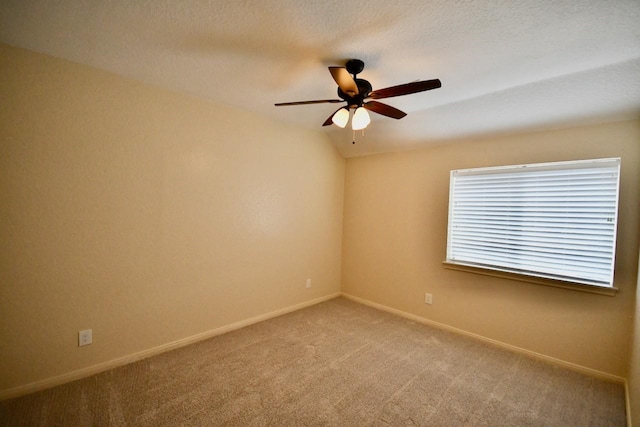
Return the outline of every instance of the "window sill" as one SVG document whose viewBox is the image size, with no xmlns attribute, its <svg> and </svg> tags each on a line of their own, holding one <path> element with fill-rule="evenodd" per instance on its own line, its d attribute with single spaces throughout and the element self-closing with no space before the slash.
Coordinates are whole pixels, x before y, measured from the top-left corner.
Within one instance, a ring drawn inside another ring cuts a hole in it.
<svg viewBox="0 0 640 427">
<path fill-rule="evenodd" d="M 609 296 L 614 296 L 618 293 L 619 289 L 614 287 L 608 288 L 583 284 L 577 284 L 551 279 L 539 278 L 513 273 L 492 270 L 460 264 L 443 261 L 444 268 L 454 270 L 483 275 L 519 281 L 541 285 L 555 287 L 577 291 L 597 294 Z"/>
</svg>

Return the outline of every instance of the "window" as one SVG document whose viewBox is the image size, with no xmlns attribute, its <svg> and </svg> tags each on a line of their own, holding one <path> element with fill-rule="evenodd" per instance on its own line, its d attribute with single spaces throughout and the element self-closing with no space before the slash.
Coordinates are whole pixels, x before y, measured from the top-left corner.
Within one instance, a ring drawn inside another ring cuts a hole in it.
<svg viewBox="0 0 640 427">
<path fill-rule="evenodd" d="M 602 287 L 613 287 L 620 162 L 620 158 L 613 158 L 460 170 L 451 171 L 447 252 L 446 262 L 466 266 Z"/>
</svg>

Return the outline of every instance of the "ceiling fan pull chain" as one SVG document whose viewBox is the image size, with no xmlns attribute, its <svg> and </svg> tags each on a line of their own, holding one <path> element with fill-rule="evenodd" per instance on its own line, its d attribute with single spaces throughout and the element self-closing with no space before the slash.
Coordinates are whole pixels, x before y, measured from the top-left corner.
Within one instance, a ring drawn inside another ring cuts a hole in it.
<svg viewBox="0 0 640 427">
<path fill-rule="evenodd" d="M 351 131 L 353 132 L 352 139 L 352 144 L 355 144 L 355 130 Z"/>
</svg>

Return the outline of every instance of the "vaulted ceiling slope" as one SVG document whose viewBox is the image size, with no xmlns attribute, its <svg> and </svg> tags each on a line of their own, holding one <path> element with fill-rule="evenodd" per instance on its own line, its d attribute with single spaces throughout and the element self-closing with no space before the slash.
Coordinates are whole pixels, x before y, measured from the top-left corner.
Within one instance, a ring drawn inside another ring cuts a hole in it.
<svg viewBox="0 0 640 427">
<path fill-rule="evenodd" d="M 640 117 L 640 0 L 498 0 L 488 1 L 362 0 L 309 2 L 297 0 L 236 1 L 170 0 L 139 1 L 119 0 L 3 0 L 0 5 L 0 38 L 2 42 L 99 68 L 146 82 L 257 112 L 272 118 L 326 133 L 345 157 L 397 150 L 456 139 Z M 274 108 L 275 102 L 336 98 L 336 86 L 326 67 L 343 64 L 349 57 L 364 60 L 366 69 L 358 76 L 370 81 L 375 89 L 420 80 L 439 78 L 443 85 L 441 89 L 384 100 L 409 115 L 398 121 L 374 114 L 364 136 L 359 131 L 352 145 L 352 130 L 320 125 L 337 108 L 334 103 Z"/>
</svg>

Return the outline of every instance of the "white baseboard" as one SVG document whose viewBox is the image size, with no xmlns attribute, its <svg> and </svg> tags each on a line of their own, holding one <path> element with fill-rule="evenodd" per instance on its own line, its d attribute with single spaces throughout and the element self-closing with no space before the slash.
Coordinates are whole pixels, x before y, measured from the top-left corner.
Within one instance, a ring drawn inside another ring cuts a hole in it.
<svg viewBox="0 0 640 427">
<path fill-rule="evenodd" d="M 175 341 L 139 352 L 121 357 L 95 365 L 20 386 L 0 391 L 0 401 L 21 396 L 87 377 L 162 353 L 179 348 L 266 320 L 308 307 L 340 296 L 340 291 L 332 294 L 260 315 Z"/>
<path fill-rule="evenodd" d="M 631 405 L 629 389 L 628 380 L 625 379 L 624 385 L 625 391 L 626 412 L 627 420 L 627 427 L 634 427 L 632 426 Z"/>
<path fill-rule="evenodd" d="M 565 368 L 607 381 L 622 384 L 626 384 L 626 379 L 618 376 L 559 359 L 519 347 L 496 340 L 441 323 L 437 322 L 406 312 L 342 292 L 341 295 L 346 298 L 362 304 L 409 319 L 413 321 L 465 336 L 470 337 L 501 348 L 547 362 L 554 365 Z"/>
</svg>

